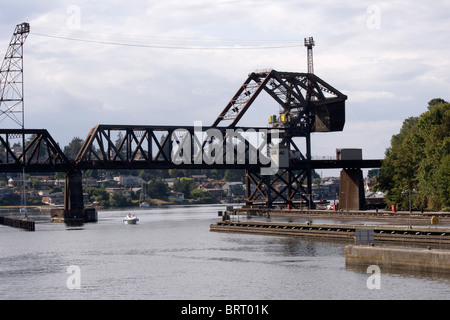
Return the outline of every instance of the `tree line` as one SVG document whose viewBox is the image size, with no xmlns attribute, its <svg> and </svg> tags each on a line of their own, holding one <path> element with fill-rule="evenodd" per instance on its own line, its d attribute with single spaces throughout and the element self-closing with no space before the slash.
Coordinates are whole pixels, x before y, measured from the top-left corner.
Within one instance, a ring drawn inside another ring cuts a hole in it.
<svg viewBox="0 0 450 320">
<path fill-rule="evenodd" d="M 409 208 L 410 197 L 413 208 L 421 210 L 439 210 L 450 211 L 450 103 L 440 98 L 429 100 L 428 110 L 417 117 L 410 117 L 404 120 L 399 133 L 392 136 L 390 146 L 385 153 L 385 157 L 377 181 L 377 189 L 386 192 L 386 201 L 388 205 L 394 204 L 404 209 Z"/>
</svg>

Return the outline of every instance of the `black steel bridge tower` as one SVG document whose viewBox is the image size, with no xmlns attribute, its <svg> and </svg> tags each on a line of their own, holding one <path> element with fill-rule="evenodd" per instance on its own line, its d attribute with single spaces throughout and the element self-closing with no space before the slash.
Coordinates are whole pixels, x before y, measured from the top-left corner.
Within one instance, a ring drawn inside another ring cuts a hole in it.
<svg viewBox="0 0 450 320">
<path fill-rule="evenodd" d="M 272 142 L 271 156 L 277 156 L 280 170 L 270 176 L 263 176 L 256 170 L 246 170 L 247 205 L 265 204 L 269 207 L 278 202 L 290 205 L 303 202 L 312 209 L 312 174 L 313 168 L 311 160 L 311 132 L 325 132 L 342 131 L 345 123 L 345 104 L 346 96 L 318 77 L 313 73 L 312 56 L 312 47 L 315 41 L 311 38 L 305 38 L 305 45 L 308 50 L 308 73 L 281 72 L 273 70 L 251 73 L 212 125 L 213 127 L 226 123 L 232 128 L 237 126 L 240 120 L 260 93 L 264 91 L 270 95 L 280 107 L 279 114 L 269 116 L 269 126 L 274 130 L 280 130 L 280 138 L 278 142 Z M 304 138 L 305 144 L 303 149 L 299 148 L 293 138 Z"/>
</svg>

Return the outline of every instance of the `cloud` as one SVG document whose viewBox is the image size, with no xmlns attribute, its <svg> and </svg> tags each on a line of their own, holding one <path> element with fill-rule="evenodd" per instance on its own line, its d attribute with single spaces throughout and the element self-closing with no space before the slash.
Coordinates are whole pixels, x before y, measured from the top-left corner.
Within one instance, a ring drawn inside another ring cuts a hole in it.
<svg viewBox="0 0 450 320">
<path fill-rule="evenodd" d="M 192 125 L 194 121 L 203 121 L 204 126 L 212 123 L 246 78 L 248 73 L 257 69 L 272 68 L 282 71 L 306 72 L 306 51 L 303 45 L 303 37 L 315 36 L 314 65 L 317 75 L 348 96 L 345 132 L 315 135 L 313 150 L 333 155 L 335 147 L 361 145 L 375 157 L 382 157 L 391 137 L 407 117 L 416 116 L 425 111 L 427 102 L 433 98 L 440 97 L 448 100 L 449 64 L 450 35 L 447 31 L 450 27 L 448 2 L 415 3 L 399 0 L 384 2 L 362 1 L 273 1 L 264 0 L 220 1 L 195 0 L 141 1 L 83 1 L 79 2 L 67 1 L 21 2 L 19 11 L 17 1 L 6 0 L 0 24 L 0 46 L 5 52 L 15 25 L 27 19 L 31 25 L 31 33 L 25 44 L 25 84 L 26 122 L 38 128 L 47 127 L 56 140 L 65 145 L 75 136 L 85 138 L 92 126 L 99 123 L 134 124 L 169 124 Z M 242 121 L 246 124 L 265 126 L 269 115 L 278 113 L 278 104 L 262 93 Z M 275 49 L 229 50 L 248 46 L 269 46 L 275 44 L 299 46 Z M 163 47 L 179 47 L 171 50 Z"/>
</svg>

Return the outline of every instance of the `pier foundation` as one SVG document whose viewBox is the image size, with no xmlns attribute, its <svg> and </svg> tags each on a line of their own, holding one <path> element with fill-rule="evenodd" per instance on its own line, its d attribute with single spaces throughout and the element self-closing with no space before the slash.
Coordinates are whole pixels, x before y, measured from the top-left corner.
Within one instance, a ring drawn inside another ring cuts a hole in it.
<svg viewBox="0 0 450 320">
<path fill-rule="evenodd" d="M 64 198 L 64 209 L 51 209 L 51 215 L 52 221 L 65 222 L 95 222 L 98 220 L 96 208 L 85 208 L 84 204 L 82 186 L 82 171 L 66 172 Z"/>
<path fill-rule="evenodd" d="M 340 174 L 339 197 L 339 205 L 340 209 L 348 211 L 349 210 L 366 210 L 365 197 L 364 187 L 363 182 L 363 174 L 361 169 L 348 168 L 341 170 Z"/>
</svg>

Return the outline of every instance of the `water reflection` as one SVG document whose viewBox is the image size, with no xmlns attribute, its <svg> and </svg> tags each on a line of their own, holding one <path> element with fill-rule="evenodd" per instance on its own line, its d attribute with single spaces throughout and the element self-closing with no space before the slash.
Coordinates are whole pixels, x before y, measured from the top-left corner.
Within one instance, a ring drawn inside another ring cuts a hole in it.
<svg viewBox="0 0 450 320">
<path fill-rule="evenodd" d="M 414 270 L 406 268 L 398 268 L 386 266 L 380 266 L 381 275 L 388 275 L 401 276 L 407 278 L 423 279 L 425 280 L 434 281 L 445 282 L 450 286 L 450 274 L 443 272 L 433 272 L 421 270 Z M 346 264 L 345 269 L 349 271 L 360 273 L 368 273 L 367 271 L 370 264 L 363 264 L 359 265 L 355 264 Z"/>
<path fill-rule="evenodd" d="M 62 223 L 51 223 L 49 215 L 33 215 L 40 221 L 35 233 L 26 233 L 12 228 L 0 233 L 0 242 L 6 244 L 0 247 L 0 297 L 7 299 L 250 299 L 322 299 L 373 298 L 374 293 L 366 288 L 367 275 L 366 268 L 346 268 L 344 250 L 346 242 L 329 241 L 282 236 L 209 232 L 209 225 L 218 221 L 217 212 L 220 207 L 192 206 L 184 207 L 158 208 L 138 211 L 140 223 L 136 226 L 123 225 L 124 211 L 99 211 L 99 222 L 79 225 L 69 225 Z M 385 299 L 400 297 L 405 299 L 414 298 L 439 299 L 450 293 L 450 281 L 446 275 L 413 273 L 403 270 L 382 270 L 382 295 L 376 296 Z M 79 265 L 81 273 L 81 290 L 68 290 L 66 284 L 68 276 L 67 268 L 72 265 Z"/>
</svg>

